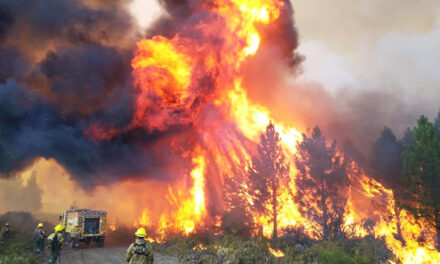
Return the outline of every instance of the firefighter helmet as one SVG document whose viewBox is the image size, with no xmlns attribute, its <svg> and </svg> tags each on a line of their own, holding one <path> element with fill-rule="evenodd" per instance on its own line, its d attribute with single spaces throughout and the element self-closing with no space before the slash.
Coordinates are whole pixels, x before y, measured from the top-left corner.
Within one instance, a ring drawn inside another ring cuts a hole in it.
<svg viewBox="0 0 440 264">
<path fill-rule="evenodd" d="M 142 238 L 146 237 L 146 231 L 145 229 L 141 227 L 140 229 L 139 227 L 135 234 L 136 236 Z"/>
</svg>

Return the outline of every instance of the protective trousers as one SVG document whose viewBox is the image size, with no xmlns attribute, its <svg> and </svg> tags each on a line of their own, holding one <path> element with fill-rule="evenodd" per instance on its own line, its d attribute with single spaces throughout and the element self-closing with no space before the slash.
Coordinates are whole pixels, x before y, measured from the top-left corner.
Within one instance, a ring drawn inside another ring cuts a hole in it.
<svg viewBox="0 0 440 264">
<path fill-rule="evenodd" d="M 37 254 L 40 253 L 44 253 L 44 239 L 41 239 L 36 242 L 37 250 Z"/>
<path fill-rule="evenodd" d="M 79 240 L 78 237 L 72 237 L 71 240 L 71 245 L 73 249 L 75 249 L 79 247 L 79 242 L 78 244 Z"/>
<path fill-rule="evenodd" d="M 49 260 L 49 264 L 55 264 L 57 260 L 58 259 L 60 254 L 60 250 L 59 249 L 57 250 L 53 250 L 51 251 L 51 255 Z"/>
</svg>

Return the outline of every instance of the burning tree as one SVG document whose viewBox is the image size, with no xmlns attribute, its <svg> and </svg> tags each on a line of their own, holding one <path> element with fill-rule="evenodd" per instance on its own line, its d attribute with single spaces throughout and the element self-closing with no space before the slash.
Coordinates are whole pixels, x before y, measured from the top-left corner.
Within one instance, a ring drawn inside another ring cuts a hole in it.
<svg viewBox="0 0 440 264">
<path fill-rule="evenodd" d="M 403 186 L 401 176 L 402 166 L 402 156 L 403 146 L 396 138 L 392 130 L 386 127 L 385 126 L 380 136 L 373 145 L 371 156 L 371 166 L 373 170 L 373 175 L 378 181 L 383 183 L 388 188 L 392 190 L 393 198 L 395 201 L 399 201 L 402 197 L 398 197 L 399 191 Z M 397 202 L 395 203 L 395 209 L 397 234 L 396 238 L 404 243 L 401 230 L 400 213 L 400 209 Z"/>
<path fill-rule="evenodd" d="M 423 218 L 434 227 L 437 233 L 437 247 L 440 248 L 440 141 L 437 137 L 434 125 L 428 121 L 426 117 L 422 116 L 418 122 L 418 126 L 414 129 L 412 140 L 408 147 L 403 154 L 404 163 L 403 164 L 403 171 L 402 175 L 405 182 L 410 188 L 403 193 L 406 199 L 402 206 L 406 209 L 417 219 Z"/>
<path fill-rule="evenodd" d="M 299 204 L 299 210 L 304 217 L 311 221 L 315 225 L 319 226 L 320 232 L 316 231 L 322 239 L 326 240 L 332 237 L 339 237 L 342 233 L 341 228 L 343 220 L 347 198 L 346 191 L 349 183 L 347 172 L 347 165 L 343 158 L 337 153 L 335 140 L 331 145 L 327 145 L 327 141 L 320 131 L 319 127 L 315 127 L 311 132 L 310 136 L 304 135 L 304 140 L 298 144 L 298 153 L 295 158 L 295 162 L 298 172 L 296 179 L 297 190 L 294 196 L 295 201 Z"/>
<path fill-rule="evenodd" d="M 232 175 L 225 178 L 224 188 L 225 192 L 224 199 L 226 205 L 228 209 L 222 216 L 221 227 L 224 232 L 245 237 L 250 237 L 252 233 L 252 229 L 254 224 L 252 217 L 247 209 L 248 205 L 246 184 L 247 182 L 247 169 L 248 165 L 242 163 L 232 168 Z"/>
<path fill-rule="evenodd" d="M 289 173 L 289 164 L 286 160 L 281 144 L 281 139 L 272 122 L 270 122 L 266 129 L 266 131 L 260 135 L 260 141 L 257 147 L 257 154 L 252 157 L 252 164 L 249 169 L 248 175 L 250 188 L 250 194 L 252 198 L 253 205 L 253 209 L 259 213 L 264 214 L 269 214 L 272 216 L 273 228 L 273 240 L 277 239 L 277 231 L 278 203 L 277 198 L 279 194 L 281 185 L 288 186 L 290 180 Z"/>
</svg>

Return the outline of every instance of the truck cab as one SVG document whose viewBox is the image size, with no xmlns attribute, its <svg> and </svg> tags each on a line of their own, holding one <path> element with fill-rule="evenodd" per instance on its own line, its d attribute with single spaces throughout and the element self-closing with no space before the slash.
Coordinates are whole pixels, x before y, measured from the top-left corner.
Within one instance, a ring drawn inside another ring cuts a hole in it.
<svg viewBox="0 0 440 264">
<path fill-rule="evenodd" d="M 64 211 L 61 217 L 61 220 L 67 234 L 71 233 L 78 223 L 80 231 L 79 238 L 79 242 L 84 242 L 86 246 L 90 246 L 90 244 L 93 240 L 95 242 L 97 247 L 103 247 L 106 233 L 107 211 L 102 211 L 86 209 L 74 209 L 70 210 Z"/>
</svg>

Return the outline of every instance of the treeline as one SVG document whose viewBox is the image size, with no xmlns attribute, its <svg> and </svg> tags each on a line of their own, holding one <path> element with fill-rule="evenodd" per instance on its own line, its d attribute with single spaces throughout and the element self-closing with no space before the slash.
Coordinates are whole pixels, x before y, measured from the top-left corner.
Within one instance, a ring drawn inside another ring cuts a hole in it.
<svg viewBox="0 0 440 264">
<path fill-rule="evenodd" d="M 432 227 L 436 231 L 437 239 L 437 247 L 440 248 L 440 113 L 432 124 L 425 116 L 421 116 L 414 128 L 407 130 L 405 134 L 401 139 L 397 139 L 393 132 L 390 128 L 385 127 L 380 136 L 373 145 L 371 156 L 371 166 L 372 176 L 379 181 L 392 190 L 396 204 L 396 214 L 399 218 L 399 214 L 400 209 L 404 209 L 414 216 L 416 220 L 422 219 Z M 397 227 L 399 237 L 404 244 L 401 234 L 400 225 L 400 221 L 398 218 Z"/>
<path fill-rule="evenodd" d="M 282 187 L 289 186 L 289 160 L 293 160 L 297 171 L 295 179 L 296 192 L 290 191 L 293 198 L 299 206 L 299 210 L 302 215 L 316 231 L 315 236 L 324 240 L 341 238 L 345 236 L 343 228 L 345 210 L 348 197 L 349 176 L 358 173 L 359 167 L 371 177 L 393 191 L 397 218 L 403 208 L 417 220 L 422 219 L 436 230 L 438 246 L 440 242 L 440 114 L 432 124 L 426 117 L 421 116 L 415 127 L 407 129 L 403 137 L 398 139 L 390 128 L 385 127 L 373 145 L 369 157 L 365 157 L 348 142 L 338 149 L 336 141 L 329 141 L 318 126 L 303 135 L 303 140 L 296 145 L 297 152 L 292 159 L 287 159 L 282 147 L 280 136 L 271 122 L 265 132 L 261 134 L 256 153 L 249 162 L 236 169 L 233 177 L 229 177 L 225 183 L 225 199 L 229 210 L 223 214 L 223 230 L 242 235 L 249 235 L 249 227 L 253 225 L 250 215 L 255 213 L 269 215 L 273 224 L 273 240 L 278 238 L 279 195 Z M 401 233 L 400 221 L 398 220 L 396 237 L 405 243 Z"/>
</svg>

